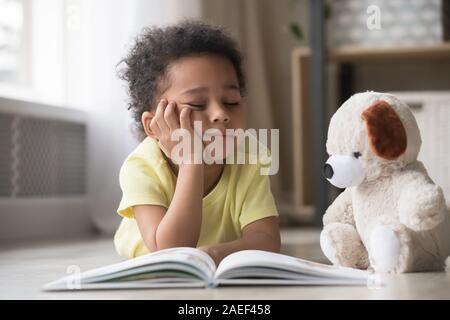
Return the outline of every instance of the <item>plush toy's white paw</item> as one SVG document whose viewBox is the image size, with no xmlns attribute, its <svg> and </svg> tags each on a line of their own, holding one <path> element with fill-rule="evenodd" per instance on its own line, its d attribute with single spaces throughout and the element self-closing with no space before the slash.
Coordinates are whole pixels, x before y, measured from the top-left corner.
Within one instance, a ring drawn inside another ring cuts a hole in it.
<svg viewBox="0 0 450 320">
<path fill-rule="evenodd" d="M 320 235 L 320 244 L 322 251 L 327 258 L 334 264 L 338 264 L 337 263 L 336 249 L 333 247 L 331 239 L 329 236 L 327 231 L 323 230 Z"/>
<path fill-rule="evenodd" d="M 371 262 L 376 272 L 392 272 L 397 265 L 399 259 L 400 251 L 400 242 L 397 236 L 394 231 L 387 227 L 383 226 L 376 226 L 372 232 L 370 238 L 370 252 Z"/>
</svg>

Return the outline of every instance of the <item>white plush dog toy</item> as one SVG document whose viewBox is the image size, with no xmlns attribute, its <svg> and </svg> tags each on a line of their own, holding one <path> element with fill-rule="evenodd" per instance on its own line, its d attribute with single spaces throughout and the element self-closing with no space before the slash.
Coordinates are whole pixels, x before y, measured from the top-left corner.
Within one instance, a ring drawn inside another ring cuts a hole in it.
<svg viewBox="0 0 450 320">
<path fill-rule="evenodd" d="M 376 272 L 404 272 L 442 270 L 445 266 L 445 260 L 450 254 L 450 217 L 441 188 L 435 185 L 428 175 L 422 163 L 417 160 L 421 144 L 420 132 L 415 119 L 407 105 L 392 95 L 374 92 L 365 92 L 354 95 L 341 106 L 331 119 L 326 147 L 330 157 L 324 167 L 324 175 L 333 185 L 345 189 L 328 208 L 323 218 L 324 228 L 320 237 L 321 250 L 333 264 L 364 269 L 371 267 Z"/>
</svg>

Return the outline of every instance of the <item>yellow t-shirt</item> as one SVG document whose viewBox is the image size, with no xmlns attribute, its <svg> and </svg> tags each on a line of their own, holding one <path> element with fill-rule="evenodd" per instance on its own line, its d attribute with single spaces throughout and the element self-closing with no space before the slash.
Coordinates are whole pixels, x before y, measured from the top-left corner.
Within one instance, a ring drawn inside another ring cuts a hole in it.
<svg viewBox="0 0 450 320">
<path fill-rule="evenodd" d="M 226 242 L 239 239 L 243 228 L 248 224 L 256 220 L 271 216 L 279 216 L 270 187 L 270 180 L 268 175 L 261 175 L 260 168 L 267 164 L 267 158 L 263 161 L 258 160 L 256 164 L 249 164 L 247 160 L 245 164 L 225 164 L 221 177 L 213 189 L 202 199 L 202 222 L 200 235 L 197 246 Z M 163 155 L 157 143 L 153 138 L 146 137 L 126 159 L 120 170 L 120 184 L 123 195 L 117 211 L 123 218 L 114 236 L 114 244 L 117 252 L 124 257 L 130 258 L 145 254 L 149 252 L 143 241 L 134 216 L 133 205 L 158 205 L 168 208 L 174 195 L 176 183 L 176 177 Z M 245 139 L 247 146 L 249 140 Z M 271 152 L 266 149 L 269 156 Z M 261 143 L 257 142 L 261 146 L 265 147 Z M 247 151 L 244 156 L 248 157 Z"/>
</svg>

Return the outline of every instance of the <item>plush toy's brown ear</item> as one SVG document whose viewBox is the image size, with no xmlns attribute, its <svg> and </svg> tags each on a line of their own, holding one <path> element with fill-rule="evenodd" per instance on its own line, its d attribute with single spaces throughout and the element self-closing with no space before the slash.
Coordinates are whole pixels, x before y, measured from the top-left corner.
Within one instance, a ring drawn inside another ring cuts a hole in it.
<svg viewBox="0 0 450 320">
<path fill-rule="evenodd" d="M 365 120 L 368 131 L 370 146 L 373 152 L 380 157 L 389 160 L 393 160 L 397 158 L 405 152 L 407 145 L 407 138 L 405 129 L 399 117 L 390 105 L 386 101 L 380 100 L 374 103 L 362 113 L 362 118 Z"/>
</svg>

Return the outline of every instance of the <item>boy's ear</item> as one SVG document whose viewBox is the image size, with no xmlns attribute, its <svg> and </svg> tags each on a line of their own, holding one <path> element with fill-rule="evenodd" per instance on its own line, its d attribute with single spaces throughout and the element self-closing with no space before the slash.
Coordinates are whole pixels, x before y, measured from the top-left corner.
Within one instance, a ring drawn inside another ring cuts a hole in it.
<svg viewBox="0 0 450 320">
<path fill-rule="evenodd" d="M 156 136 L 152 129 L 151 130 L 150 125 L 151 121 L 155 115 L 154 112 L 148 111 L 144 111 L 141 117 L 141 121 L 146 135 L 152 138 L 156 138 Z"/>
</svg>

